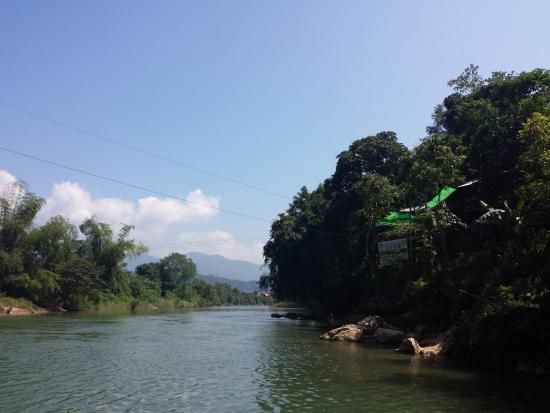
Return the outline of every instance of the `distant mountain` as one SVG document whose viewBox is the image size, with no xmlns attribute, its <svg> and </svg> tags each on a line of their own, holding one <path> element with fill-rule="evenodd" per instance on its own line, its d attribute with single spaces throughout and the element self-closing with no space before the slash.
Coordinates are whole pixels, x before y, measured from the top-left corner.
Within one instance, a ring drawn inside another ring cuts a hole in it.
<svg viewBox="0 0 550 413">
<path fill-rule="evenodd" d="M 197 270 L 199 274 L 208 275 L 213 275 L 218 277 L 222 277 L 239 281 L 258 281 L 261 273 L 261 266 L 250 262 L 234 260 L 228 259 L 219 255 L 209 255 L 197 252 L 192 252 L 184 254 L 188 257 L 192 259 L 197 266 Z"/>
<path fill-rule="evenodd" d="M 197 272 L 203 276 L 209 276 L 221 278 L 235 282 L 253 282 L 255 284 L 259 279 L 261 271 L 261 266 L 250 262 L 234 260 L 228 259 L 219 255 L 209 255 L 197 252 L 191 252 L 184 255 L 193 260 L 197 267 Z M 126 268 L 130 271 L 135 271 L 136 267 L 145 263 L 158 262 L 159 258 L 147 254 L 128 259 Z M 226 282 L 233 285 L 227 281 L 213 281 L 216 282 Z M 255 286 L 253 291 L 258 288 Z M 244 291 L 243 289 L 236 287 Z"/>
<path fill-rule="evenodd" d="M 147 263 L 158 262 L 159 258 L 149 255 L 145 254 L 139 256 L 128 259 L 127 258 L 126 265 L 126 269 L 133 272 L 139 265 Z"/>
<path fill-rule="evenodd" d="M 202 275 L 198 274 L 197 277 L 211 284 L 215 284 L 220 283 L 228 284 L 232 287 L 237 289 L 243 292 L 249 293 L 257 291 L 258 289 L 257 281 L 242 281 L 211 275 Z"/>
</svg>

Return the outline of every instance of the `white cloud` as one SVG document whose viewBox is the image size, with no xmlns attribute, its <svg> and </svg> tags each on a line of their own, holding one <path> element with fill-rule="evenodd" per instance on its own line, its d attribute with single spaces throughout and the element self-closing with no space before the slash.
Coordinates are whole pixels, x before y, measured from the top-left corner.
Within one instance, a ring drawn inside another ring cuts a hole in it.
<svg viewBox="0 0 550 413">
<path fill-rule="evenodd" d="M 0 170 L 0 191 L 4 192 L 10 184 L 16 182 L 17 178 L 8 172 L 8 171 L 4 170 Z"/>
<path fill-rule="evenodd" d="M 107 223 L 118 229 L 122 223 L 136 225 L 131 237 L 150 246 L 150 254 L 161 257 L 175 251 L 184 252 L 196 251 L 208 254 L 218 254 L 227 258 L 262 263 L 262 253 L 263 243 L 256 238 L 238 239 L 228 232 L 219 230 L 200 232 L 182 232 L 186 223 L 206 220 L 217 215 L 221 200 L 220 196 L 208 196 L 199 189 L 189 192 L 185 198 L 188 202 L 175 199 L 150 196 L 133 201 L 113 197 L 95 198 L 78 183 L 67 181 L 53 184 L 53 188 L 44 205 L 37 215 L 37 223 L 42 224 L 55 215 L 61 215 L 70 219 L 74 224 L 78 225 L 88 218 L 93 217 L 99 221 Z M 4 170 L 0 170 L 0 195 L 6 190 L 8 185 L 16 181 L 16 177 Z"/>
<path fill-rule="evenodd" d="M 8 191 L 11 192 L 9 195 L 10 202 L 13 202 L 19 196 L 24 194 L 24 189 L 19 186 L 10 186 L 17 182 L 17 178 L 5 170 L 0 170 L 0 196 L 8 196 Z"/>
<path fill-rule="evenodd" d="M 248 261 L 260 264 L 263 263 L 262 251 L 264 243 L 256 238 L 237 239 L 229 232 L 218 230 L 213 231 L 201 232 L 198 233 L 182 232 L 176 238 L 176 242 L 169 244 L 159 244 L 151 245 L 151 251 L 154 255 L 163 256 L 173 251 L 185 253 L 193 251 L 200 252 L 211 255 L 218 254 L 230 259 Z"/>
<path fill-rule="evenodd" d="M 78 225 L 87 218 L 94 217 L 98 220 L 116 226 L 122 223 L 135 225 L 143 230 L 149 230 L 153 228 L 163 228 L 171 224 L 182 223 L 199 219 L 205 219 L 217 215 L 220 198 L 204 195 L 200 189 L 190 192 L 186 198 L 190 203 L 175 199 L 164 199 L 152 196 L 139 199 L 137 203 L 119 198 L 92 198 L 91 194 L 77 183 L 71 182 L 55 183 L 51 195 L 46 199 L 46 203 L 39 213 L 37 218 L 40 223 L 56 215 L 63 215 Z"/>
</svg>

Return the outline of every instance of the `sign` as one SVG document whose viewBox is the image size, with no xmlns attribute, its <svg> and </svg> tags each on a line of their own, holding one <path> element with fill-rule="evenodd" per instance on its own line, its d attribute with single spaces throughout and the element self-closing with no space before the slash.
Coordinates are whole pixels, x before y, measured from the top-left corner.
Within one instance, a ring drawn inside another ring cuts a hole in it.
<svg viewBox="0 0 550 413">
<path fill-rule="evenodd" d="M 378 242 L 378 249 L 380 265 L 383 266 L 387 266 L 398 265 L 408 260 L 408 244 L 406 238 L 397 239 L 382 241 Z"/>
</svg>

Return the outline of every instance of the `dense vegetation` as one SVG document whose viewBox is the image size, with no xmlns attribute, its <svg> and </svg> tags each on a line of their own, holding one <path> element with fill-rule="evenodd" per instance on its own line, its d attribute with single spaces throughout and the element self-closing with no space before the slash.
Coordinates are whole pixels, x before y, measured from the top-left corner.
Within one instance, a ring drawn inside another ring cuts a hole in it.
<svg viewBox="0 0 550 413">
<path fill-rule="evenodd" d="M 225 284 L 212 285 L 196 278 L 196 265 L 184 255 L 177 253 L 170 254 L 158 263 L 145 264 L 138 267 L 135 274 L 125 270 L 125 259 L 147 252 L 146 246 L 129 239 L 132 225 L 123 225 L 116 236 L 108 224 L 97 222 L 93 219 L 87 219 L 78 228 L 62 216 L 54 217 L 42 226 L 32 225 L 36 215 L 44 201 L 16 182 L 0 199 L 0 295 L 25 298 L 43 307 L 74 310 L 95 308 L 99 303 L 123 302 L 133 308 L 140 303 L 156 305 L 187 306 L 234 304 L 254 304 L 263 302 L 263 298 L 250 293 L 243 293 Z"/>
<path fill-rule="evenodd" d="M 518 74 L 497 72 L 485 80 L 480 77 L 475 66 L 470 66 L 460 77 L 448 83 L 455 91 L 433 110 L 433 123 L 418 146 L 411 150 L 399 142 L 394 132 L 383 132 L 357 140 L 337 156 L 335 172 L 314 190 L 302 188 L 290 205 L 272 224 L 270 239 L 263 250 L 269 273 L 261 279 L 263 286 L 271 288 L 278 298 L 312 303 L 335 315 L 373 312 L 394 315 L 410 326 L 422 324 L 432 331 L 444 331 L 456 324 L 449 343 L 451 353 L 474 358 L 491 359 L 496 362 L 529 360 L 539 365 L 550 366 L 550 187 L 550 71 L 539 69 Z M 471 220 L 451 211 L 448 203 L 416 213 L 412 222 L 388 227 L 377 226 L 377 221 L 392 211 L 423 205 L 445 186 L 455 187 L 474 180 L 479 214 Z M 380 267 L 377 249 L 378 240 L 408 238 L 410 260 L 399 266 Z"/>
</svg>

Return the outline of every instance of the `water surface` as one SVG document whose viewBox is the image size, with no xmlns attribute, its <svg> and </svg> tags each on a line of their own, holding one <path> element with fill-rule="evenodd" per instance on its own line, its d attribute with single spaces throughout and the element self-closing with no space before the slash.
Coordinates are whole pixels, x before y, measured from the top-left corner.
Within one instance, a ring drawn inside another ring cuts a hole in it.
<svg viewBox="0 0 550 413">
<path fill-rule="evenodd" d="M 271 309 L 264 307 L 223 307 L 202 310 L 160 314 L 130 315 L 89 315 L 81 314 L 0 318 L 0 412 L 302 412 L 306 411 L 319 412 L 515 412 L 544 411 L 550 381 L 460 367 L 447 363 L 428 362 L 381 348 L 371 348 L 358 344 L 323 342 L 317 337 L 324 329 L 314 323 L 269 318 Z"/>
</svg>

